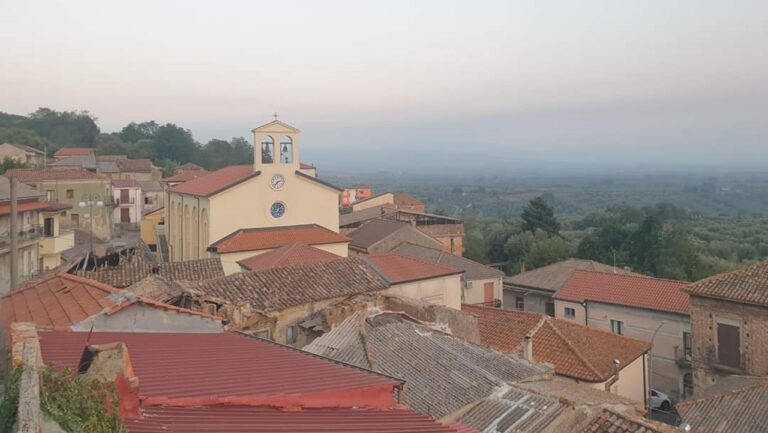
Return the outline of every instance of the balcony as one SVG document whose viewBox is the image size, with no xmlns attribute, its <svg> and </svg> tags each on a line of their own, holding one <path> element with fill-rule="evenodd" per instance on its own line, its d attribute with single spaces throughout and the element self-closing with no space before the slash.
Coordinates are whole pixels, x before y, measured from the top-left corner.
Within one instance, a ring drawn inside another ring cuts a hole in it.
<svg viewBox="0 0 768 433">
<path fill-rule="evenodd" d="M 33 226 L 27 226 L 18 232 L 17 241 L 19 246 L 23 246 L 24 244 L 38 240 L 41 237 L 42 233 L 41 227 L 35 225 Z M 11 237 L 10 232 L 7 231 L 0 234 L 0 252 L 4 252 L 10 249 Z"/>
<path fill-rule="evenodd" d="M 129 197 L 128 199 L 124 200 L 120 198 L 113 198 L 114 206 L 129 206 L 133 205 L 137 202 L 136 201 L 134 197 Z"/>
<path fill-rule="evenodd" d="M 675 361 L 678 366 L 684 368 L 691 368 L 692 364 L 692 354 L 690 350 L 686 351 L 688 353 L 678 346 L 674 346 L 675 356 Z"/>
<path fill-rule="evenodd" d="M 74 231 L 70 230 L 64 230 L 60 229 L 56 236 L 43 236 L 38 247 L 40 248 L 39 253 L 42 255 L 53 255 L 58 254 L 75 246 L 75 238 Z"/>
</svg>

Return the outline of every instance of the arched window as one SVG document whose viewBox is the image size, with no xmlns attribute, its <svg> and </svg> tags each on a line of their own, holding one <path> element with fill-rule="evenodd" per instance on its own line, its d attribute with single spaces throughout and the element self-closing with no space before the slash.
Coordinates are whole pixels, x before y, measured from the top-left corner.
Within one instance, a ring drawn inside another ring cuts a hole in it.
<svg viewBox="0 0 768 433">
<path fill-rule="evenodd" d="M 261 150 L 262 154 L 261 158 L 262 164 L 269 164 L 274 163 L 274 157 L 275 153 L 274 144 L 274 140 L 270 135 L 265 135 L 261 143 Z"/>
<path fill-rule="evenodd" d="M 293 163 L 293 139 L 289 136 L 283 136 L 279 144 L 280 148 L 280 162 L 285 163 Z"/>
<path fill-rule="evenodd" d="M 199 258 L 199 235 L 198 214 L 198 210 L 195 205 L 192 209 L 192 213 L 191 217 L 192 221 L 190 228 L 192 232 L 191 240 L 192 246 L 190 250 L 190 256 L 195 259 Z"/>
<path fill-rule="evenodd" d="M 205 258 L 205 253 L 207 249 L 208 243 L 208 218 L 207 209 L 203 208 L 201 211 L 201 224 L 200 222 L 201 230 L 201 234 L 200 249 L 199 258 Z"/>
<path fill-rule="evenodd" d="M 188 205 L 184 205 L 184 219 L 183 223 L 184 227 L 183 234 L 183 260 L 187 260 L 191 257 L 190 252 L 191 245 L 190 240 L 191 236 L 190 223 L 190 213 Z"/>
</svg>

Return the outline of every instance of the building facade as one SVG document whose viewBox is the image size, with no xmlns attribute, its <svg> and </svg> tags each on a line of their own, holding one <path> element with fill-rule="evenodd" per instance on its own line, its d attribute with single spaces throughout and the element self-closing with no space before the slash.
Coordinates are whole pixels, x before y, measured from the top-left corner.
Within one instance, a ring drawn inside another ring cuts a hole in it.
<svg viewBox="0 0 768 433">
<path fill-rule="evenodd" d="M 129 179 L 130 180 L 116 180 L 112 181 L 112 200 L 114 204 L 113 217 L 113 221 L 117 224 L 135 226 L 140 222 L 143 212 L 143 200 L 141 187 L 138 181 Z"/>
<path fill-rule="evenodd" d="M 46 158 L 44 152 L 40 150 L 26 145 L 9 143 L 2 143 L 0 146 L 0 162 L 4 161 L 7 157 L 20 163 L 26 164 L 31 167 L 43 167 Z"/>
</svg>

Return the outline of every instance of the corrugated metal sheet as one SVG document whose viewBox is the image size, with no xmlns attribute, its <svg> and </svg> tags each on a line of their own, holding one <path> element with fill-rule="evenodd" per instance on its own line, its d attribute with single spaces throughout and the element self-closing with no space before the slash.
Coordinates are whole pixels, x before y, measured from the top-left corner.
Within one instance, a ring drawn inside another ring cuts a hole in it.
<svg viewBox="0 0 768 433">
<path fill-rule="evenodd" d="M 741 433 L 768 432 L 768 382 L 763 382 L 762 384 L 705 398 L 679 403 L 676 408 L 683 421 L 692 425 L 692 433 Z"/>
<path fill-rule="evenodd" d="M 458 420 L 461 424 L 479 431 L 490 433 L 500 432 L 509 433 L 536 433 L 541 431 L 556 419 L 568 407 L 556 398 L 542 396 L 516 389 L 512 389 L 500 397 L 489 397 Z"/>
</svg>

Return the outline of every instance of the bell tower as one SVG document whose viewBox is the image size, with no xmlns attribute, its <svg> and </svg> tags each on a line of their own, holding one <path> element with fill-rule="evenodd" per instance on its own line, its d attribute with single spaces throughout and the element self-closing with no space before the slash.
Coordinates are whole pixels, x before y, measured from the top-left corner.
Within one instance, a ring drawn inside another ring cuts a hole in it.
<svg viewBox="0 0 768 433">
<path fill-rule="evenodd" d="M 254 137 L 254 171 L 271 172 L 277 169 L 294 172 L 300 168 L 300 155 L 299 130 L 277 119 L 278 115 L 274 114 L 275 120 L 252 130 Z"/>
</svg>

